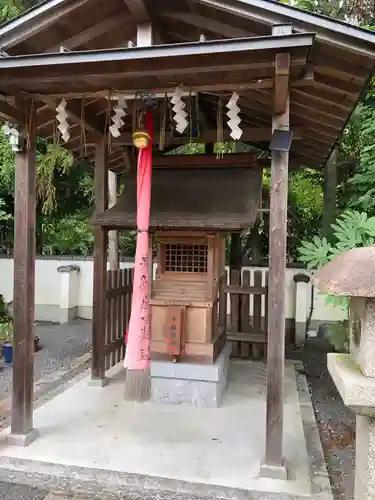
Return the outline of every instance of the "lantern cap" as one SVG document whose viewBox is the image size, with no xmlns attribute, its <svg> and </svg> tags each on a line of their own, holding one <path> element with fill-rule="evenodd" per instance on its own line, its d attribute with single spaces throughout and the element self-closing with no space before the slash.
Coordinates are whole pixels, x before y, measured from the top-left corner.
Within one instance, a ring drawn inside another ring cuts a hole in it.
<svg viewBox="0 0 375 500">
<path fill-rule="evenodd" d="M 330 295 L 352 296 L 363 297 L 375 297 L 375 245 L 371 245 L 373 246 L 356 248 L 343 253 L 327 264 L 316 272 L 312 280 L 314 285 L 321 291 Z"/>
</svg>

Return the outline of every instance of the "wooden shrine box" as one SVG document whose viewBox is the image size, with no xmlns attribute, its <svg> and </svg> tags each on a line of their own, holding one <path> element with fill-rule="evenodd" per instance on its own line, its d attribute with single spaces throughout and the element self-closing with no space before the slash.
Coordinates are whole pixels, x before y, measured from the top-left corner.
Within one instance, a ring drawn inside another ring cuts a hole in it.
<svg viewBox="0 0 375 500">
<path fill-rule="evenodd" d="M 201 156 L 201 166 L 197 167 L 197 158 L 194 158 L 194 166 L 159 168 L 153 169 L 150 223 L 150 255 L 156 251 L 158 264 L 156 274 L 150 282 L 150 301 L 152 309 L 151 336 L 151 359 L 169 359 L 213 364 L 226 342 L 226 313 L 222 308 L 219 322 L 220 285 L 225 275 L 225 243 L 227 234 L 252 227 L 260 207 L 262 183 L 261 170 L 255 158 L 253 164 L 240 166 L 226 164 L 227 159 L 217 160 L 213 157 Z M 136 175 L 130 175 L 125 184 L 124 191 L 115 206 L 96 217 L 96 222 L 110 229 L 136 229 Z"/>
<path fill-rule="evenodd" d="M 186 359 L 199 362 L 213 362 L 225 343 L 225 326 L 219 324 L 219 290 L 220 278 L 225 274 L 225 235 L 219 232 L 185 231 L 156 232 L 155 238 L 158 248 L 158 265 L 155 279 L 151 285 L 152 327 L 152 358 L 157 359 L 168 357 L 173 360 Z"/>
</svg>

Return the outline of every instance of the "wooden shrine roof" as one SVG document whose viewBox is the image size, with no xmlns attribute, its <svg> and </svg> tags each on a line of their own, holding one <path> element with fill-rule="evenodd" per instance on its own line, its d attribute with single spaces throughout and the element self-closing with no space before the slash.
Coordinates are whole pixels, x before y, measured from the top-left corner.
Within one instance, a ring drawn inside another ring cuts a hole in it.
<svg viewBox="0 0 375 500">
<path fill-rule="evenodd" d="M 150 228 L 154 230 L 161 229 L 194 229 L 236 231 L 253 226 L 261 205 L 262 176 L 260 166 L 254 165 L 250 168 L 233 166 L 229 167 L 205 167 L 203 158 L 201 167 L 171 168 L 154 168 L 152 178 Z M 96 223 L 108 228 L 127 229 L 136 229 L 136 178 L 134 174 L 127 179 L 123 192 L 116 205 L 95 218 Z"/>
<path fill-rule="evenodd" d="M 71 136 L 68 147 L 79 154 L 84 134 L 89 158 L 93 154 L 96 140 L 108 124 L 108 95 L 119 91 L 133 95 L 137 91 L 151 90 L 170 91 L 178 84 L 183 84 L 187 91 L 199 92 L 200 130 L 199 138 L 203 143 L 216 141 L 216 116 L 219 97 L 223 92 L 227 98 L 234 89 L 239 93 L 242 123 L 244 130 L 243 141 L 266 148 L 271 137 L 272 89 L 275 70 L 275 55 L 280 49 L 291 54 L 291 127 L 294 132 L 291 160 L 317 168 L 324 164 L 347 122 L 374 68 L 375 58 L 375 33 L 351 25 L 308 13 L 271 0 L 164 0 L 159 2 L 147 0 L 48 0 L 31 9 L 15 20 L 0 26 L 0 43 L 4 57 L 0 58 L 0 94 L 4 95 L 0 107 L 0 116 L 17 122 L 24 119 L 19 105 L 25 97 L 31 97 L 37 104 L 37 133 L 46 138 L 53 138 L 56 125 L 56 106 L 63 95 L 67 97 Z M 110 166 L 115 167 L 124 163 L 124 147 L 130 144 L 132 126 L 130 117 L 119 140 L 112 140 Z M 136 41 L 137 22 L 151 21 L 155 33 L 154 46 L 127 48 L 129 41 Z M 272 25 L 292 23 L 293 34 L 271 37 Z M 167 145 L 185 143 L 189 138 L 171 138 L 167 134 Z M 228 139 L 228 130 L 224 127 L 224 137 Z M 206 41 L 198 43 L 202 34 Z"/>
</svg>

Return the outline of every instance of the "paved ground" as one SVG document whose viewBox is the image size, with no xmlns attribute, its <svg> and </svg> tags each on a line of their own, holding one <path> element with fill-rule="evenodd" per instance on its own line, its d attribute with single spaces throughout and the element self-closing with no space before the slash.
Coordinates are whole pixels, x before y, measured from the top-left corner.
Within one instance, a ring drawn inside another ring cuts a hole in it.
<svg viewBox="0 0 375 500">
<path fill-rule="evenodd" d="M 331 480 L 333 493 L 336 500 L 353 500 L 355 445 L 355 417 L 344 405 L 328 373 L 326 366 L 326 350 L 317 341 L 310 339 L 305 350 L 290 352 L 290 357 L 303 361 L 322 441 L 326 461 Z M 37 380 L 60 368 L 69 368 L 75 359 L 90 350 L 91 332 L 91 323 L 86 321 L 78 321 L 69 327 L 49 324 L 38 325 L 36 332 L 41 338 L 42 350 L 35 355 L 35 371 Z M 45 500 L 50 500 L 47 492 L 19 485 L 11 485 L 0 482 L 0 500 Z M 11 388 L 11 369 L 0 362 L 0 400 L 9 396 Z"/>
<path fill-rule="evenodd" d="M 36 326 L 36 333 L 40 338 L 42 349 L 35 354 L 35 382 L 58 370 L 65 369 L 69 369 L 77 358 L 88 352 L 91 347 L 91 321 L 79 320 L 70 325 L 40 324 Z M 49 492 L 20 485 L 14 485 L 0 482 L 0 500 L 43 500 Z M 0 401 L 10 396 L 11 392 L 12 372 L 11 366 L 5 365 L 1 359 L 0 364 Z"/>
<path fill-rule="evenodd" d="M 39 336 L 42 349 L 35 354 L 35 382 L 58 369 L 69 368 L 70 364 L 78 357 L 87 352 L 91 346 L 91 321 L 77 320 L 72 325 L 37 324 L 35 334 Z M 12 368 L 1 360 L 0 363 L 0 400 L 8 397 L 11 393 Z"/>
<path fill-rule="evenodd" d="M 331 482 L 332 490 L 335 500 L 353 500 L 355 456 L 355 415 L 345 407 L 339 394 L 335 387 L 326 367 L 326 356 L 327 348 L 320 342 L 314 339 L 309 339 L 305 350 L 291 353 L 292 358 L 303 360 L 307 379 L 321 438 L 323 450 Z"/>
</svg>

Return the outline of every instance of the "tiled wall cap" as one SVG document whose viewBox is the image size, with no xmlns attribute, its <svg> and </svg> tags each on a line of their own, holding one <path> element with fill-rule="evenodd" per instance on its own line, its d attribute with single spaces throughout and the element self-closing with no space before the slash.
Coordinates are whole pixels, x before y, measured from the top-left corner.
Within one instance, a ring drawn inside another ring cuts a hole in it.
<svg viewBox="0 0 375 500">
<path fill-rule="evenodd" d="M 61 273 L 65 273 L 78 272 L 80 271 L 80 267 L 77 265 L 64 265 L 66 266 L 62 266 L 58 267 L 57 271 Z"/>
<path fill-rule="evenodd" d="M 299 283 L 300 282 L 308 284 L 310 281 L 310 277 L 306 274 L 302 273 L 298 273 L 293 276 L 293 279 L 295 283 Z"/>
</svg>

